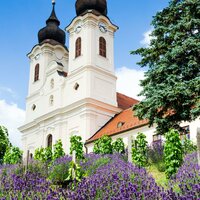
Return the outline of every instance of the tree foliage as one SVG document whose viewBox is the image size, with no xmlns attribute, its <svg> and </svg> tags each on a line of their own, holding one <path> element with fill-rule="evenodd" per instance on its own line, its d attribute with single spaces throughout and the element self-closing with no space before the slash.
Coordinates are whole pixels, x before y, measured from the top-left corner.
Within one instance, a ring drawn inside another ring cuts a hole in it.
<svg viewBox="0 0 200 200">
<path fill-rule="evenodd" d="M 183 148 L 180 139 L 178 131 L 173 129 L 170 129 L 168 133 L 166 133 L 165 138 L 166 136 L 166 141 L 164 147 L 164 155 L 165 165 L 166 169 L 165 172 L 168 178 L 175 174 L 176 173 L 178 169 L 181 165 L 183 161 Z"/>
<path fill-rule="evenodd" d="M 79 164 L 74 162 L 75 161 L 71 161 L 70 164 L 70 166 L 68 172 L 68 176 L 65 180 L 65 181 L 70 182 L 76 180 L 74 181 L 80 182 L 84 175 L 84 173 Z"/>
<path fill-rule="evenodd" d="M 0 165 L 3 161 L 3 158 L 6 152 L 6 149 L 10 146 L 11 146 L 10 142 L 9 141 L 8 135 L 8 131 L 4 126 L 0 126 Z"/>
<path fill-rule="evenodd" d="M 20 147 L 16 147 L 12 146 L 13 147 L 8 147 L 4 156 L 3 161 L 4 164 L 14 164 L 21 163 L 22 161 L 23 150 L 22 152 L 19 148 Z"/>
<path fill-rule="evenodd" d="M 113 142 L 112 145 L 113 152 L 124 153 L 125 151 L 125 146 L 122 138 L 117 138 L 116 141 Z"/>
<path fill-rule="evenodd" d="M 79 136 L 73 135 L 75 136 L 71 136 L 70 139 L 71 146 L 70 147 L 70 152 L 71 156 L 74 150 L 76 153 L 76 158 L 79 159 L 83 159 L 84 157 L 83 152 L 84 154 L 83 148 L 83 144 L 81 136 Z"/>
<path fill-rule="evenodd" d="M 186 137 L 185 136 L 183 143 L 183 151 L 185 155 L 191 153 L 195 151 L 197 151 L 197 147 L 191 140 Z"/>
<path fill-rule="evenodd" d="M 112 138 L 106 135 L 103 136 L 99 139 L 96 141 L 95 140 L 93 152 L 97 154 L 112 154 L 113 150 L 112 149 Z"/>
<path fill-rule="evenodd" d="M 62 144 L 62 142 L 63 141 L 59 140 L 55 143 L 57 144 L 54 144 L 54 148 L 53 157 L 54 160 L 58 158 L 63 157 L 65 154 Z"/>
<path fill-rule="evenodd" d="M 143 89 L 140 95 L 146 98 L 134 107 L 135 113 L 140 119 L 148 119 L 150 124 L 150 125 L 157 124 L 157 131 L 162 134 L 166 133 L 171 127 L 179 127 L 179 123 L 182 121 L 190 121 L 196 119 L 200 114 L 200 34 L 200 0 L 171 0 L 168 7 L 157 13 L 152 22 L 153 30 L 151 34 L 152 38 L 149 46 L 145 48 L 141 48 L 130 53 L 140 55 L 142 58 L 138 64 L 142 67 L 147 66 L 148 70 L 145 74 L 145 79 L 140 82 Z"/>
<path fill-rule="evenodd" d="M 133 144 L 132 147 L 132 160 L 136 165 L 140 167 L 144 167 L 146 166 L 148 162 L 147 155 L 147 145 L 146 136 L 142 133 L 138 133 L 136 139 Z"/>
<path fill-rule="evenodd" d="M 52 149 L 49 147 L 45 147 L 47 148 L 40 147 L 42 148 L 38 148 L 35 150 L 34 157 L 35 160 L 38 160 L 42 162 L 50 162 L 52 159 L 53 154 L 52 153 Z"/>
</svg>

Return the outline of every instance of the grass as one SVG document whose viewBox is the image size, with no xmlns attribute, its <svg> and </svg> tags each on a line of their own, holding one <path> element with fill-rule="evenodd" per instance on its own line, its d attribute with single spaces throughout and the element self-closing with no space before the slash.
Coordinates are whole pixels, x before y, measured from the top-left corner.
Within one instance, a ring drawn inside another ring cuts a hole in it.
<svg viewBox="0 0 200 200">
<path fill-rule="evenodd" d="M 148 173 L 150 173 L 153 177 L 158 185 L 165 188 L 166 189 L 168 189 L 168 179 L 166 177 L 165 172 L 162 172 L 158 171 L 158 170 L 155 165 L 150 165 L 147 169 Z"/>
</svg>

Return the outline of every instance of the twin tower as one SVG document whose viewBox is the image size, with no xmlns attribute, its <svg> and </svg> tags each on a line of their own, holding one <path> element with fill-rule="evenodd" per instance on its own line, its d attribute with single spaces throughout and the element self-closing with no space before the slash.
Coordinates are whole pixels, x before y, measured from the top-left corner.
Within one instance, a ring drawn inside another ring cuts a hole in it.
<svg viewBox="0 0 200 200">
<path fill-rule="evenodd" d="M 75 6 L 77 15 L 66 28 L 69 35 L 69 50 L 65 45 L 65 32 L 59 28 L 60 22 L 56 16 L 55 9 L 55 3 L 53 3 L 52 13 L 46 22 L 46 26 L 38 32 L 38 44 L 34 46 L 28 56 L 30 60 L 30 71 L 28 95 L 26 99 L 26 119 L 24 125 L 19 128 L 22 133 L 22 143 L 24 152 L 30 151 L 31 157 L 37 147 L 51 147 L 59 139 L 61 139 L 66 153 L 69 153 L 70 144 L 69 140 L 72 135 L 80 135 L 84 142 L 88 139 L 105 124 L 117 113 L 121 111 L 117 104 L 116 89 L 116 78 L 114 70 L 114 34 L 118 27 L 111 22 L 107 15 L 107 4 L 106 0 L 77 0 Z"/>
</svg>

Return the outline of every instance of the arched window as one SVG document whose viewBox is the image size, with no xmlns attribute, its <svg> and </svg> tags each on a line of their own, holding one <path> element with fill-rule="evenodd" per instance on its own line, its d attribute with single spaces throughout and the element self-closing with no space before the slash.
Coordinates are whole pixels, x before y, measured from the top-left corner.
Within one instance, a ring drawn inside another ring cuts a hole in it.
<svg viewBox="0 0 200 200">
<path fill-rule="evenodd" d="M 102 37 L 100 37 L 99 40 L 99 55 L 104 56 L 102 57 L 106 57 L 106 40 Z"/>
<path fill-rule="evenodd" d="M 52 135 L 51 134 L 47 136 L 47 147 L 53 148 L 52 147 Z"/>
<path fill-rule="evenodd" d="M 30 159 L 33 159 L 33 155 L 34 154 L 30 153 Z"/>
<path fill-rule="evenodd" d="M 36 64 L 35 69 L 34 77 L 34 81 L 35 83 L 38 79 L 39 81 L 39 64 Z"/>
<path fill-rule="evenodd" d="M 81 37 L 77 38 L 75 46 L 75 57 L 77 57 L 81 55 L 81 38 L 79 38 Z"/>
</svg>

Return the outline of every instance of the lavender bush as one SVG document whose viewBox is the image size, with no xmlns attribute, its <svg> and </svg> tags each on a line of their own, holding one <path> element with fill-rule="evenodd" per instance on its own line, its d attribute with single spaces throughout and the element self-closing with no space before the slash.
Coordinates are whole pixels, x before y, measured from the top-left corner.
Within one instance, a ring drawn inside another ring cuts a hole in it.
<svg viewBox="0 0 200 200">
<path fill-rule="evenodd" d="M 164 156 L 164 146 L 162 141 L 160 140 L 158 141 L 152 142 L 152 143 L 148 148 L 148 152 L 147 154 L 148 158 L 148 162 L 151 164 L 155 165 L 157 169 L 161 172 L 164 172 L 165 171 Z"/>
<path fill-rule="evenodd" d="M 8 166 L 0 167 L 0 200 L 15 199 L 24 199 L 43 200 L 47 199 L 51 200 L 55 199 L 84 200 L 96 200 L 94 199 L 102 200 L 106 199 L 113 200 L 123 199 L 130 200 L 134 199 L 138 200 L 142 199 L 147 200 L 176 200 L 200 199 L 200 180 L 199 167 L 196 161 L 196 154 L 186 156 L 183 164 L 174 178 L 170 182 L 170 186 L 173 187 L 167 190 L 157 185 L 153 177 L 148 174 L 145 168 L 139 168 L 131 163 L 125 161 L 121 154 L 103 155 L 90 154 L 85 156 L 85 159 L 79 163 L 86 175 L 80 182 L 69 184 L 64 188 L 56 185 L 43 174 L 34 170 L 16 174 L 16 170 L 19 166 Z M 49 169 L 49 173 L 54 172 L 55 168 L 60 165 L 68 165 L 72 157 L 66 156 L 56 160 Z M 173 189 L 178 187 L 178 191 Z M 5 168 L 7 169 L 5 174 Z"/>
<path fill-rule="evenodd" d="M 170 183 L 176 187 L 177 185 L 182 197 L 187 197 L 187 199 L 200 199 L 200 167 L 198 164 L 197 158 L 197 154 L 195 151 L 194 153 L 186 155 L 183 165 L 180 167 L 176 175 L 172 180 Z"/>
</svg>

